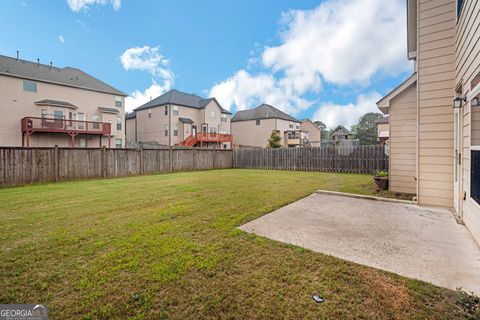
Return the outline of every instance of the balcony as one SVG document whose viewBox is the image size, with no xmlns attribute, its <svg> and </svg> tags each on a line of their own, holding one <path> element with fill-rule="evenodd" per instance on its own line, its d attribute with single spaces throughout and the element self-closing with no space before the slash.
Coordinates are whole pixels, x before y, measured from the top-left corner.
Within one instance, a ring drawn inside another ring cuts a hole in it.
<svg viewBox="0 0 480 320">
<path fill-rule="evenodd" d="M 57 118 L 50 116 L 46 116 L 42 117 L 25 117 L 21 119 L 22 141 L 22 146 L 29 146 L 29 136 L 35 133 L 63 133 L 68 134 L 71 138 L 71 146 L 75 146 L 75 137 L 80 134 L 87 135 L 96 135 L 100 136 L 100 145 L 101 143 L 101 137 L 105 136 L 109 137 L 109 143 L 110 145 L 111 128 L 111 124 L 103 122 L 86 121 L 69 119 Z"/>
<path fill-rule="evenodd" d="M 180 143 L 181 146 L 185 146 L 192 147 L 196 145 L 197 145 L 203 146 L 204 142 L 205 144 L 212 143 L 218 143 L 216 144 L 229 142 L 232 143 L 233 141 L 233 135 L 231 134 L 206 133 L 197 133 L 196 135 L 192 135 L 188 136 L 185 140 Z"/>
</svg>

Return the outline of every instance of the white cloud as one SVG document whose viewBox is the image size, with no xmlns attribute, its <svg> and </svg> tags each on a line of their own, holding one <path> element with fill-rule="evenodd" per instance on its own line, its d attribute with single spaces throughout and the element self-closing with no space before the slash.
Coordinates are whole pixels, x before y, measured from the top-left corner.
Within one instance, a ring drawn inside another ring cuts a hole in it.
<svg viewBox="0 0 480 320">
<path fill-rule="evenodd" d="M 376 102 L 383 97 L 376 91 L 366 94 L 361 94 L 357 97 L 357 101 L 355 103 L 351 103 L 344 105 L 340 105 L 329 102 L 321 105 L 313 116 L 313 120 L 319 120 L 325 123 L 329 127 L 334 127 L 338 125 L 343 125 L 348 128 L 357 123 L 362 115 L 369 112 L 380 112 L 376 106 Z"/>
<path fill-rule="evenodd" d="M 253 76 L 245 70 L 239 70 L 236 74 L 211 88 L 209 95 L 216 97 L 225 108 L 231 110 L 234 105 L 239 110 L 244 110 L 264 102 L 275 106 L 283 110 L 294 114 L 301 110 L 307 109 L 312 103 L 296 95 L 290 83 L 278 81 L 270 74 L 263 73 Z"/>
<path fill-rule="evenodd" d="M 343 90 L 365 88 L 375 76 L 395 76 L 412 68 L 407 59 L 405 50 L 406 36 L 406 22 L 404 0 L 328 0 L 311 10 L 293 10 L 283 14 L 281 22 L 280 45 L 259 49 L 258 43 L 250 54 L 247 66 L 248 72 L 242 69 L 223 81 L 213 86 L 209 94 L 215 97 L 228 108 L 235 106 L 239 109 L 251 108 L 264 101 L 294 114 L 316 104 L 308 99 L 321 92 L 326 81 L 332 90 L 339 89 Z M 360 95 L 356 104 L 351 104 L 351 112 L 342 117 L 326 115 L 322 118 L 341 119 L 345 124 L 356 122 L 358 102 L 367 96 Z M 256 59 L 252 53 L 257 51 L 260 57 Z M 253 66 L 258 66 L 256 73 L 251 70 Z M 338 108 L 324 108 L 325 112 Z"/>
<path fill-rule="evenodd" d="M 143 91 L 136 90 L 129 95 L 125 100 L 126 111 L 130 112 L 134 109 L 159 96 L 167 91 L 172 88 L 172 83 L 169 81 L 164 81 L 163 85 L 159 85 L 153 78 L 152 81 L 152 85 L 148 88 Z"/>
<path fill-rule="evenodd" d="M 143 91 L 139 90 L 135 90 L 130 96 L 126 98 L 126 110 L 130 111 L 154 98 L 171 89 L 173 85 L 175 76 L 173 72 L 169 68 L 169 60 L 161 54 L 158 47 L 142 46 L 144 47 L 135 47 L 125 50 L 120 57 L 120 60 L 124 69 L 128 71 L 134 70 L 148 72 L 152 77 L 152 85 Z"/>
<path fill-rule="evenodd" d="M 65 42 L 65 40 L 63 36 L 61 35 L 59 35 L 58 38 L 60 42 L 60 43 L 64 44 Z"/>
<path fill-rule="evenodd" d="M 121 0 L 67 0 L 67 3 L 72 11 L 78 12 L 82 10 L 88 10 L 89 7 L 93 5 L 102 5 L 111 4 L 113 7 L 115 11 L 116 11 L 120 10 L 121 6 Z"/>
</svg>

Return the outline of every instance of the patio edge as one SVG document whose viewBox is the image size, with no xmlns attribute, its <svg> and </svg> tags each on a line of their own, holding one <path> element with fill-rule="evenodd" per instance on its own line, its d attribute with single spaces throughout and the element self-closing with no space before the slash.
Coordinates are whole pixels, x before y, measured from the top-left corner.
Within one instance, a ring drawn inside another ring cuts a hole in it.
<svg viewBox="0 0 480 320">
<path fill-rule="evenodd" d="M 416 205 L 417 203 L 413 201 L 408 200 L 404 200 L 389 198 L 380 197 L 357 194 L 340 192 L 335 191 L 323 190 L 318 190 L 313 193 L 318 194 L 323 194 L 341 196 L 345 197 L 362 199 L 378 201 L 397 203 L 406 204 Z"/>
</svg>

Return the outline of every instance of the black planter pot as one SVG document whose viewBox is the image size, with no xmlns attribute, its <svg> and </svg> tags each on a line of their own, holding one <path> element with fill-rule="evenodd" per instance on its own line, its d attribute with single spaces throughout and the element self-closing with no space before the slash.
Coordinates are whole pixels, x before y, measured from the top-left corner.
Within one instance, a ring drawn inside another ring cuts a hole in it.
<svg viewBox="0 0 480 320">
<path fill-rule="evenodd" d="M 388 190 L 388 188 L 389 182 L 388 177 L 381 177 L 375 176 L 374 178 L 375 184 L 377 188 L 377 192 L 379 190 Z"/>
</svg>

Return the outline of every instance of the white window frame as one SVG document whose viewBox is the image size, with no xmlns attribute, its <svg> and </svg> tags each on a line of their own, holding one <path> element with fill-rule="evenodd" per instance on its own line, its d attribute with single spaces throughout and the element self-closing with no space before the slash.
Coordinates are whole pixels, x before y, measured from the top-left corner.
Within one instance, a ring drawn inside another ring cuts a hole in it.
<svg viewBox="0 0 480 320">
<path fill-rule="evenodd" d="M 174 116 L 178 116 L 179 114 L 178 106 L 173 106 L 173 110 L 172 115 Z"/>
<path fill-rule="evenodd" d="M 474 151 L 480 151 L 480 145 L 472 145 L 472 128 L 473 130 L 472 121 L 472 108 L 471 103 L 470 103 L 473 98 L 480 95 L 480 81 L 475 87 L 471 89 L 467 96 L 469 111 L 470 124 L 469 127 L 470 132 L 469 133 L 469 150 L 470 154 L 468 155 L 471 160 L 471 152 Z M 476 200 L 472 198 L 471 193 L 472 195 L 471 189 L 468 196 L 468 198 L 473 205 L 478 209 L 480 209 L 480 204 Z M 469 173 L 471 174 L 472 170 L 472 161 L 470 161 Z M 475 112 L 480 112 L 480 106 L 474 107 L 479 109 Z M 469 178 L 469 182 L 471 183 L 471 175 Z M 463 117 L 463 112 L 461 114 Z M 463 171 L 462 173 L 459 174 L 463 174 Z"/>
<path fill-rule="evenodd" d="M 216 112 L 213 110 L 211 110 L 210 113 L 210 118 L 215 118 L 216 116 Z"/>
<path fill-rule="evenodd" d="M 122 129 L 122 119 L 119 117 L 117 117 L 116 120 L 116 127 L 117 131 L 121 131 Z M 119 126 L 120 124 L 120 129 L 118 128 Z"/>
<path fill-rule="evenodd" d="M 123 108 L 124 103 L 123 102 L 123 98 L 119 96 L 115 96 L 115 107 L 118 108 Z M 120 106 L 117 106 L 117 102 L 120 102 Z"/>
<path fill-rule="evenodd" d="M 174 124 L 173 129 L 173 136 L 177 137 L 179 132 L 178 131 L 178 124 Z"/>
<path fill-rule="evenodd" d="M 115 144 L 116 148 L 122 148 L 123 146 L 123 140 L 120 138 L 116 138 L 115 140 Z M 117 146 L 120 144 L 120 147 Z M 121 141 L 120 142 L 120 143 L 117 142 Z"/>
</svg>

